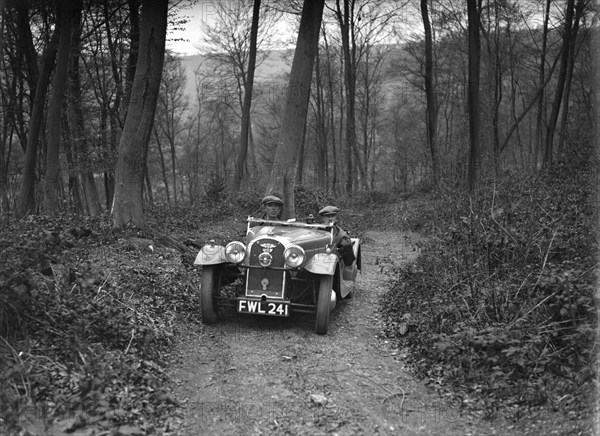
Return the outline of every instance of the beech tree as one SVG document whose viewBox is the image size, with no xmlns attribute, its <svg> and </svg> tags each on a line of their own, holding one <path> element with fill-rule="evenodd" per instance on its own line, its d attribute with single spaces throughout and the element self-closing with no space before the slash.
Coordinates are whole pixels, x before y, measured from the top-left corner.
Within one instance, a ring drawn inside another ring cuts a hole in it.
<svg viewBox="0 0 600 436">
<path fill-rule="evenodd" d="M 63 107 L 63 103 L 65 95 L 71 45 L 71 25 L 73 13 L 70 0 L 57 0 L 57 20 L 58 24 L 55 31 L 59 33 L 59 40 L 57 60 L 52 89 L 52 96 L 48 112 L 47 123 L 48 127 L 47 138 L 45 182 L 44 190 L 45 198 L 45 210 L 50 211 L 59 207 L 60 184 L 59 179 L 60 174 L 59 161 Z"/>
<path fill-rule="evenodd" d="M 145 226 L 143 210 L 143 185 L 148 147 L 161 81 L 165 50 L 168 4 L 168 0 L 142 0 L 142 6 L 139 49 L 127 114 L 119 144 L 114 198 L 111 212 L 114 226 L 122 226 L 129 223 L 139 226 Z"/>
<path fill-rule="evenodd" d="M 42 57 L 41 67 L 35 85 L 35 91 L 30 118 L 22 180 L 20 192 L 18 211 L 19 217 L 36 211 L 36 200 L 35 193 L 36 173 L 35 173 L 40 135 L 43 119 L 47 91 L 50 80 L 51 73 L 57 51 L 58 43 L 58 35 L 56 30 L 47 44 Z"/>
<path fill-rule="evenodd" d="M 304 136 L 314 59 L 317 51 L 324 4 L 324 0 L 304 0 L 296 47 L 288 86 L 286 106 L 274 160 L 266 193 L 278 192 L 283 194 L 284 206 L 283 215 L 289 217 L 295 216 L 294 191 L 296 176 L 296 164 Z"/>
</svg>

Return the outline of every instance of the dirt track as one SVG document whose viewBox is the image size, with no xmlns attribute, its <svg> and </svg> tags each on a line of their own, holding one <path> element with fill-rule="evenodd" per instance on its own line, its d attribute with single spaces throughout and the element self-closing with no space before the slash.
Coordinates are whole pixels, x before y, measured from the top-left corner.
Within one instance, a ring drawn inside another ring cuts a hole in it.
<svg viewBox="0 0 600 436">
<path fill-rule="evenodd" d="M 352 298 L 339 302 L 331 317 L 329 333 L 325 337 L 313 334 L 314 318 L 309 315 L 295 315 L 289 318 L 232 315 L 214 326 L 203 327 L 182 340 L 179 363 L 172 374 L 177 384 L 177 396 L 184 408 L 184 415 L 176 434 L 197 435 L 302 434 L 340 434 L 462 435 L 475 434 L 506 434 L 506 428 L 498 432 L 477 418 L 460 415 L 459 410 L 443 402 L 403 368 L 402 352 L 379 338 L 377 303 L 386 286 L 386 275 L 381 272 L 383 268 L 409 261 L 417 254 L 414 235 L 369 232 L 363 242 L 363 270 Z"/>
</svg>

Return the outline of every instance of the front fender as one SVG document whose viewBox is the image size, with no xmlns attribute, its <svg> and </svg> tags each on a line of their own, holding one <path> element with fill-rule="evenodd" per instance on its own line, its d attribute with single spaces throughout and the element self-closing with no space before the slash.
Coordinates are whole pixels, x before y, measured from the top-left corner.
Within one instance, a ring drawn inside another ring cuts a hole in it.
<svg viewBox="0 0 600 436">
<path fill-rule="evenodd" d="M 333 254 L 322 253 L 318 253 L 303 267 L 308 271 L 315 274 L 330 275 L 334 275 L 338 261 L 338 257 Z"/>
<path fill-rule="evenodd" d="M 227 260 L 225 256 L 225 247 L 218 245 L 210 245 L 210 244 L 202 247 L 195 258 L 194 265 L 214 265 L 218 264 L 227 263 Z"/>
</svg>

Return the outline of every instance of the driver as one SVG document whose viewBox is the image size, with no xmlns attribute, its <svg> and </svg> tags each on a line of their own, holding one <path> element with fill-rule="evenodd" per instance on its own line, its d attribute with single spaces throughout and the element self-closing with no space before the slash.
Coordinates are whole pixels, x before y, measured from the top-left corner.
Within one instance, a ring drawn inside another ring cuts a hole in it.
<svg viewBox="0 0 600 436">
<path fill-rule="evenodd" d="M 250 224 L 251 228 L 249 228 L 248 233 L 245 238 L 248 239 L 248 234 L 252 233 L 254 235 L 256 231 L 255 228 L 258 227 L 269 225 L 265 222 L 259 220 L 277 221 L 283 221 L 281 217 L 282 213 L 283 205 L 283 201 L 279 196 L 275 195 L 266 195 L 262 200 L 261 205 L 262 203 L 263 212 L 262 216 L 258 220 L 254 221 Z"/>
<path fill-rule="evenodd" d="M 281 221 L 281 218 L 283 206 L 283 201 L 278 196 L 272 195 L 266 195 L 262 200 L 262 204 L 264 211 L 262 218 L 274 221 Z"/>
<path fill-rule="evenodd" d="M 347 232 L 340 227 L 338 223 L 338 214 L 340 210 L 338 207 L 332 206 L 326 206 L 319 211 L 319 215 L 323 218 L 324 223 L 333 226 L 333 244 L 337 249 L 342 258 L 343 261 L 346 266 L 350 266 L 356 258 L 352 247 L 353 244 Z"/>
</svg>

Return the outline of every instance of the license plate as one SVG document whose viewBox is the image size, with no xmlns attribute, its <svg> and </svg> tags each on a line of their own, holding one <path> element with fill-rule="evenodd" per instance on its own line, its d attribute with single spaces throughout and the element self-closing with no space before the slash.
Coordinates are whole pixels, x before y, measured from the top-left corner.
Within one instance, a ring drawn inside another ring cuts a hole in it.
<svg viewBox="0 0 600 436">
<path fill-rule="evenodd" d="M 289 304 L 287 303 L 265 302 L 249 300 L 238 300 L 238 312 L 243 313 L 264 314 L 262 315 L 281 316 L 285 317 L 289 316 Z"/>
</svg>

